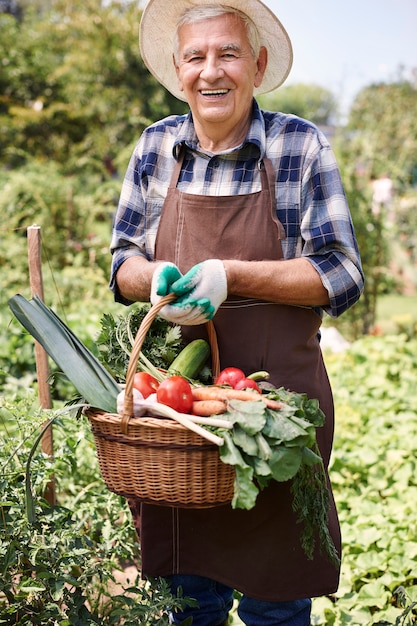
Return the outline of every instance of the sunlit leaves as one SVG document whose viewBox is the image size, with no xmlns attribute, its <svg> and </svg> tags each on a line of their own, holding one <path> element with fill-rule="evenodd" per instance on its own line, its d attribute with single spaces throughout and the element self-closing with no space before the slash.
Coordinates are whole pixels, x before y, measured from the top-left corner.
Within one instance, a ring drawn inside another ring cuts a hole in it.
<svg viewBox="0 0 417 626">
<path fill-rule="evenodd" d="M 338 625 L 357 624 L 364 626 L 378 623 L 391 624 L 403 613 L 393 592 L 401 585 L 405 587 L 411 601 L 417 599 L 416 587 L 417 573 L 417 521 L 415 513 L 415 504 L 417 500 L 417 463 L 415 451 L 417 447 L 417 342 L 400 335 L 389 337 L 368 337 L 356 342 L 347 353 L 327 358 L 336 401 L 336 438 L 331 470 L 331 475 L 342 528 L 343 546 L 342 577 L 335 603 L 317 602 L 316 624 L 331 624 L 323 619 L 332 615 Z"/>
</svg>

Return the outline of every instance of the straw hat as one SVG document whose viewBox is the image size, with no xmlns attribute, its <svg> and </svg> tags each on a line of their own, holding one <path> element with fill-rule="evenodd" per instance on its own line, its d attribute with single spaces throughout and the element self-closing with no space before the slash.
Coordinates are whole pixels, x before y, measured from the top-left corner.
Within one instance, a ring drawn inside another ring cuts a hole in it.
<svg viewBox="0 0 417 626">
<path fill-rule="evenodd" d="M 271 10 L 259 0 L 201 0 L 149 0 L 143 12 L 140 27 L 140 49 L 143 60 L 149 70 L 161 84 L 180 100 L 184 100 L 184 94 L 179 90 L 178 82 L 172 58 L 174 46 L 174 38 L 178 20 L 184 11 L 196 5 L 219 4 L 237 9 L 249 16 L 257 27 L 260 36 L 261 46 L 266 46 L 268 53 L 268 65 L 261 85 L 253 91 L 257 95 L 271 91 L 280 86 L 286 79 L 291 69 L 293 57 L 291 42 L 287 33 L 283 26 Z"/>
</svg>

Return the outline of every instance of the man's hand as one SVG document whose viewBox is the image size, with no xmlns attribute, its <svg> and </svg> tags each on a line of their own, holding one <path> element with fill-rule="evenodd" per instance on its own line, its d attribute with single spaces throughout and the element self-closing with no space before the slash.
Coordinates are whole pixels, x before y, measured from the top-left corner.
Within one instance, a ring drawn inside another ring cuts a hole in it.
<svg viewBox="0 0 417 626">
<path fill-rule="evenodd" d="M 172 286 L 172 290 L 179 298 L 183 305 L 194 305 L 199 304 L 201 307 L 204 302 L 205 309 L 206 321 L 213 318 L 222 302 L 227 298 L 227 280 L 226 273 L 222 260 L 210 259 L 194 266 L 183 276 L 176 281 Z"/>
<path fill-rule="evenodd" d="M 161 263 L 154 271 L 151 288 L 151 301 L 154 305 L 161 297 L 170 293 L 175 293 L 178 297 L 174 302 L 162 308 L 158 315 L 171 322 L 184 325 L 195 325 L 202 324 L 213 318 L 219 306 L 227 298 L 227 279 L 223 263 L 219 260 L 209 260 L 193 266 L 183 277 L 175 265 L 171 263 Z"/>
<path fill-rule="evenodd" d="M 167 295 L 172 292 L 172 284 L 176 282 L 182 275 L 179 269 L 175 264 L 168 262 L 163 262 L 158 264 L 152 276 L 151 293 L 151 301 L 153 305 L 162 297 Z"/>
</svg>

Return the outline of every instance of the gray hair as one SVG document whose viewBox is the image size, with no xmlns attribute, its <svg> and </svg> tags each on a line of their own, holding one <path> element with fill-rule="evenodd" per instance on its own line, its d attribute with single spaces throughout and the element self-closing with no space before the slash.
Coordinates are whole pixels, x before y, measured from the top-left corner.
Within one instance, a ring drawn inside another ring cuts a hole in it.
<svg viewBox="0 0 417 626">
<path fill-rule="evenodd" d="M 195 6 L 186 10 L 178 20 L 174 40 L 174 58 L 178 62 L 179 48 L 179 31 L 182 26 L 186 24 L 192 24 L 201 22 L 205 20 L 217 17 L 224 15 L 233 14 L 237 15 L 245 25 L 251 50 L 255 60 L 258 58 L 261 46 L 259 33 L 257 28 L 251 18 L 241 11 L 235 8 L 225 5 L 209 4 L 202 6 Z"/>
</svg>

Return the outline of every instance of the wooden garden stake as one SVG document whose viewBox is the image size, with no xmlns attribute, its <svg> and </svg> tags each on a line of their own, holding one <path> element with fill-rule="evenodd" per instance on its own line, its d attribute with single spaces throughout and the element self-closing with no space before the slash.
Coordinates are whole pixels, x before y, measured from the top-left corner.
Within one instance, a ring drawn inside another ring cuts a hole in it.
<svg viewBox="0 0 417 626">
<path fill-rule="evenodd" d="M 30 284 L 32 297 L 36 295 L 44 302 L 43 283 L 41 261 L 41 247 L 40 226 L 33 225 L 27 229 L 28 247 L 28 257 Z M 35 341 L 35 355 L 38 386 L 38 396 L 40 406 L 44 409 L 48 409 L 52 408 L 50 389 L 48 381 L 49 373 L 48 355 L 39 342 Z M 41 441 L 41 447 L 44 454 L 51 458 L 53 457 L 53 436 L 52 425 L 45 432 Z M 45 496 L 49 504 L 56 505 L 55 481 L 53 480 L 48 484 Z"/>
</svg>

